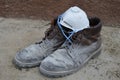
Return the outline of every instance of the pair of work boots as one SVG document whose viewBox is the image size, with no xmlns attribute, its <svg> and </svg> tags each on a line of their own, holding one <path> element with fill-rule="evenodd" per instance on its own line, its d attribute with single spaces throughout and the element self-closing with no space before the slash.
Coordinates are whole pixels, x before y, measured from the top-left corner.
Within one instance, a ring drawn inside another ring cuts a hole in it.
<svg viewBox="0 0 120 80">
<path fill-rule="evenodd" d="M 34 44 L 24 49 L 23 49 L 17 53 L 14 59 L 14 63 L 18 66 L 22 68 L 39 66 L 40 72 L 45 75 L 52 77 L 58 77 L 67 75 L 79 70 L 80 68 L 92 58 L 100 54 L 101 50 L 101 38 L 100 33 L 102 25 L 100 19 L 96 17 L 90 17 L 92 18 L 88 18 L 88 19 L 90 23 L 90 27 L 88 28 L 86 28 L 73 34 L 70 39 L 71 39 L 72 43 L 71 44 L 68 40 L 67 42 L 66 39 L 58 26 L 57 22 L 57 18 L 52 21 L 51 26 L 46 32 L 45 34 L 45 38 L 40 42 Z M 69 34 L 70 30 L 71 29 L 66 28 L 63 26 L 62 26 L 64 31 L 66 35 Z"/>
</svg>

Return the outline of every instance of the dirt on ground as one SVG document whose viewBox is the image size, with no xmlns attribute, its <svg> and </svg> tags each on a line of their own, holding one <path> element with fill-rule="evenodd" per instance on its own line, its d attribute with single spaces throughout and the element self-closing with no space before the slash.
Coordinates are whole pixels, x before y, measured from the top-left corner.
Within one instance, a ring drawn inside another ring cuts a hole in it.
<svg viewBox="0 0 120 80">
<path fill-rule="evenodd" d="M 30 69 L 24 69 L 20 70 L 15 68 L 14 64 L 12 64 L 12 61 L 16 54 L 16 52 L 34 43 L 40 41 L 44 36 L 44 34 L 45 30 L 51 25 L 46 25 L 50 22 L 48 21 L 38 20 L 22 19 L 0 18 L 0 80 L 120 80 L 120 39 L 120 28 L 119 26 L 115 26 L 115 28 L 108 26 L 103 26 L 102 33 L 103 44 L 102 47 L 102 51 L 101 55 L 97 58 L 90 60 L 88 64 L 87 64 L 81 69 L 77 72 L 71 75 L 65 77 L 59 78 L 49 78 L 45 76 L 42 75 L 39 71 L 39 67 L 34 68 Z"/>
<path fill-rule="evenodd" d="M 120 25 L 120 0 L 0 0 L 0 16 L 5 17 L 15 17 L 24 18 L 39 19 L 50 20 L 55 17 L 59 15 L 67 9 L 72 6 L 78 6 L 87 12 L 88 16 L 95 16 L 100 17 L 104 24 L 105 25 Z"/>
</svg>

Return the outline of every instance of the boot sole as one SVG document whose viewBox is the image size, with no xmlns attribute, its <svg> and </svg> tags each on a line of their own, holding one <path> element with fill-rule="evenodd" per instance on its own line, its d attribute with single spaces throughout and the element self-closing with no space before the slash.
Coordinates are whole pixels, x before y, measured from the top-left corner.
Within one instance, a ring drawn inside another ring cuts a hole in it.
<svg viewBox="0 0 120 80">
<path fill-rule="evenodd" d="M 83 63 L 82 65 L 81 63 L 81 66 L 72 70 L 66 71 L 62 71 L 56 72 L 48 71 L 43 68 L 40 66 L 39 71 L 40 69 L 40 73 L 46 76 L 55 78 L 59 77 L 63 77 L 71 74 L 78 71 L 79 70 L 91 59 L 93 59 L 97 57 L 101 54 L 101 47 L 98 49 L 94 52 L 92 52 L 94 53 L 90 55 Z"/>
</svg>

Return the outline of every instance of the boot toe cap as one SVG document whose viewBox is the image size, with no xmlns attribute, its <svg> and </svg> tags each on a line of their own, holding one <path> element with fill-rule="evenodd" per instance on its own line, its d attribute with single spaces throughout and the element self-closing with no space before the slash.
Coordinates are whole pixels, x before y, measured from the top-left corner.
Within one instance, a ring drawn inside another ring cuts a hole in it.
<svg viewBox="0 0 120 80">
<path fill-rule="evenodd" d="M 24 49 L 22 50 L 16 54 L 15 59 L 14 57 L 14 61 L 17 66 L 24 67 L 28 67 L 31 66 L 29 67 L 37 65 L 42 61 L 38 60 L 38 57 L 33 55 L 34 54 L 30 52 L 25 49 Z"/>
<path fill-rule="evenodd" d="M 74 67 L 72 65 L 64 64 L 67 63 L 62 60 L 63 59 L 58 60 L 60 59 L 57 60 L 49 56 L 41 62 L 40 68 L 40 72 L 45 75 L 50 77 L 54 77 L 65 76 L 67 74 L 71 73 L 70 69 Z"/>
</svg>

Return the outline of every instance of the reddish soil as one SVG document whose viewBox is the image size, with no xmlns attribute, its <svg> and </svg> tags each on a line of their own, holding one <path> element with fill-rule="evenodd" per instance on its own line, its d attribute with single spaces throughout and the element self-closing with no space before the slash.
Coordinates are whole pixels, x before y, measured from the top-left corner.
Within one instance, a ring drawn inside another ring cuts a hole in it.
<svg viewBox="0 0 120 80">
<path fill-rule="evenodd" d="M 13 17 L 24 18 L 41 19 L 50 20 L 63 12 L 70 7 L 75 5 L 80 7 L 84 10 L 86 11 L 89 16 L 96 16 L 101 18 L 105 26 L 106 25 L 120 25 L 120 0 L 0 0 L 0 16 L 5 17 Z"/>
</svg>

